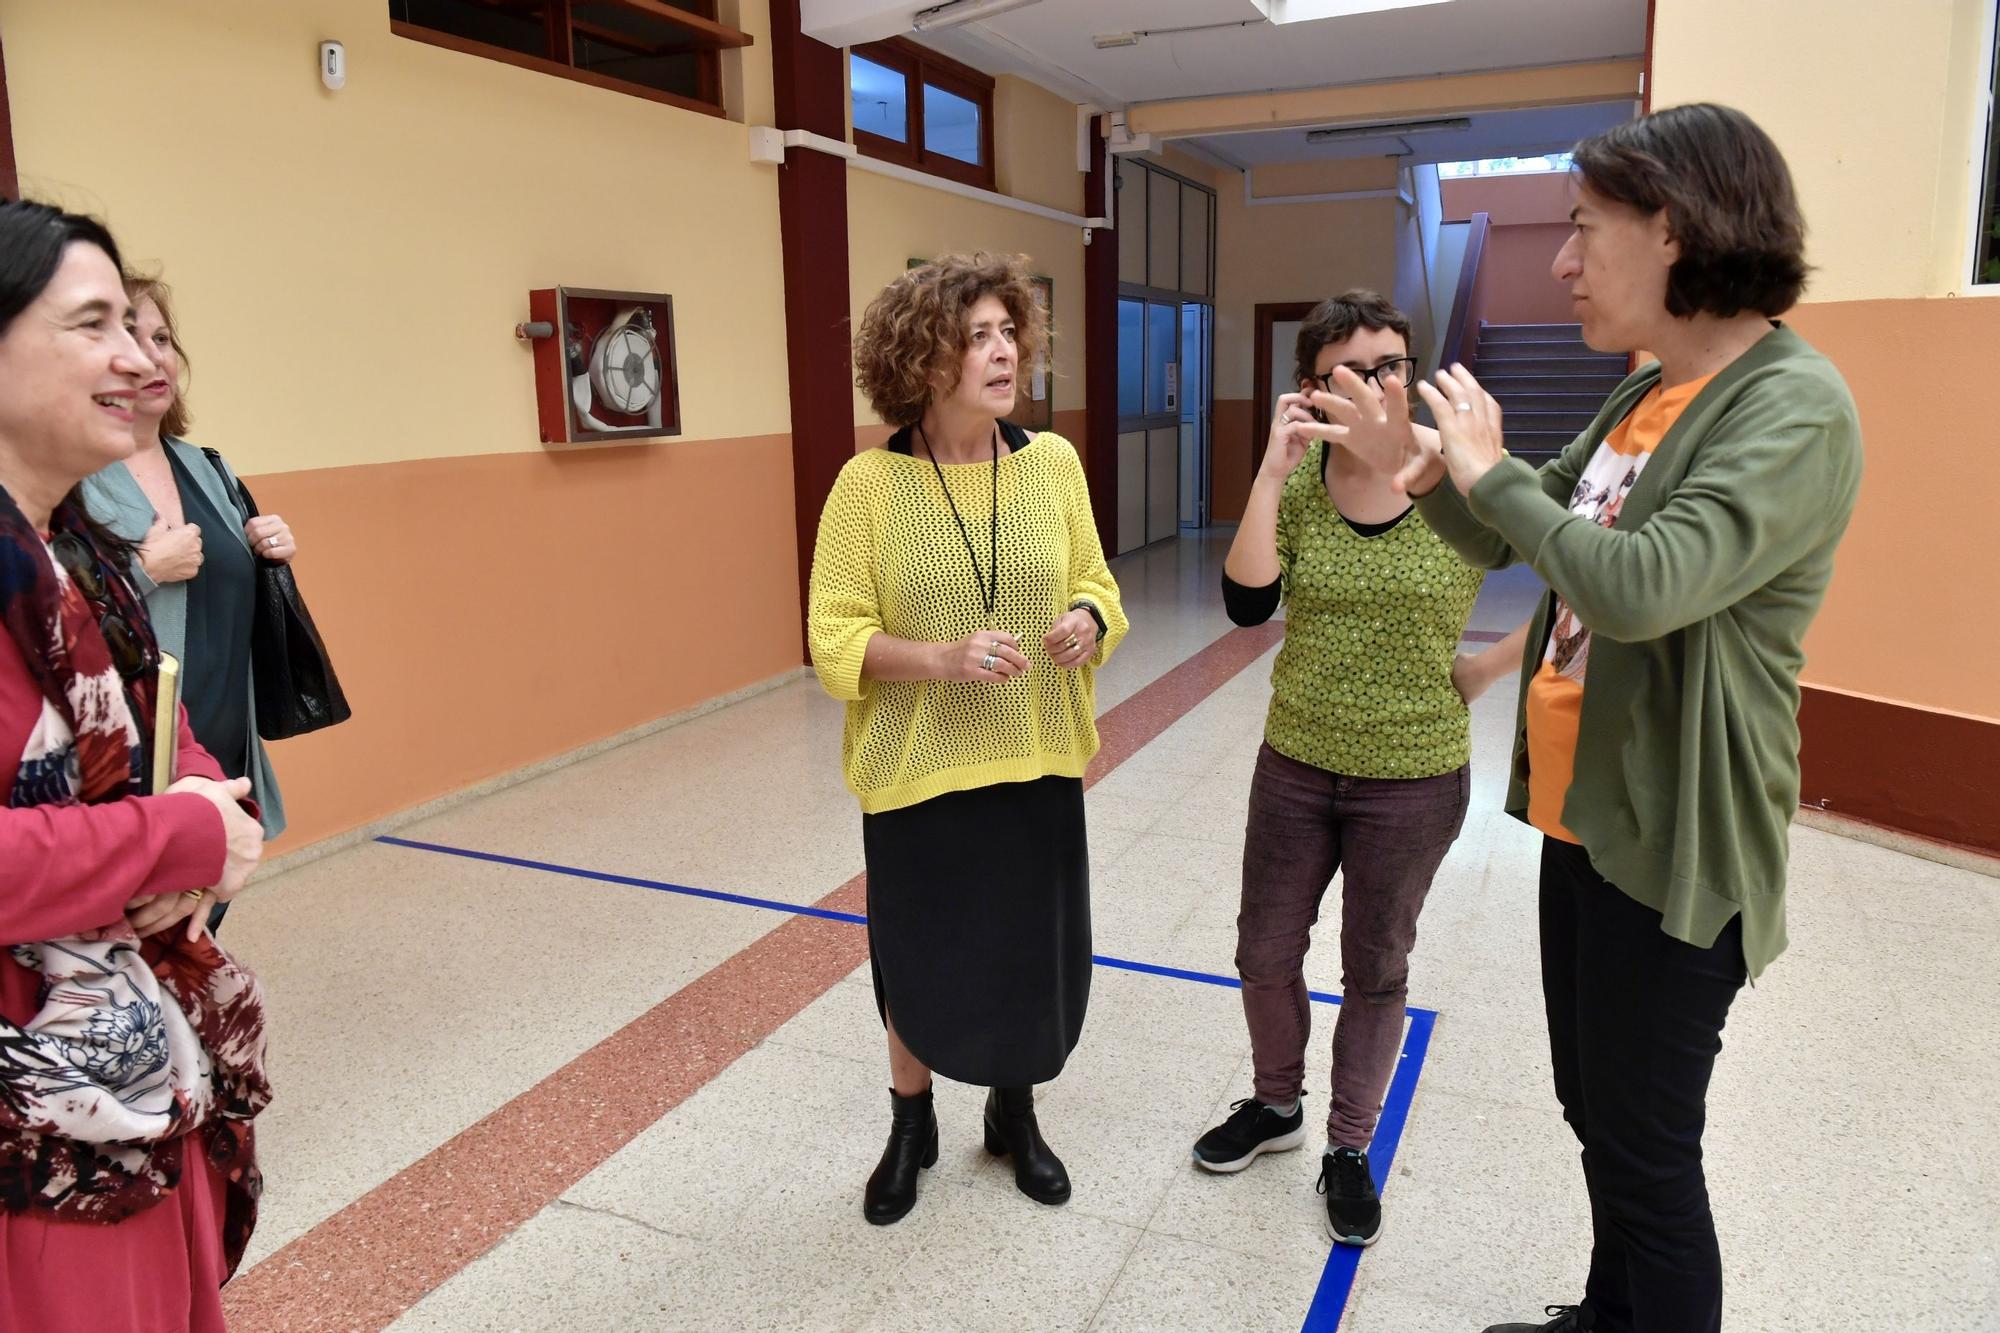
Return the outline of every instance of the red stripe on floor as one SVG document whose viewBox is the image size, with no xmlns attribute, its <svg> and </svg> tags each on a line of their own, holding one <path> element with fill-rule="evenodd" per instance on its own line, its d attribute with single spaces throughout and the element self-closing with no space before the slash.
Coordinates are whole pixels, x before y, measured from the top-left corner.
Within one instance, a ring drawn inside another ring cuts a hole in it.
<svg viewBox="0 0 2000 1333">
<path fill-rule="evenodd" d="M 233 1326 L 265 1332 L 384 1327 L 552 1203 L 629 1142 L 866 961 L 866 932 L 816 918 L 794 916 L 470 1127 L 247 1271 L 225 1290 L 225 1312 Z M 1096 783 L 1282 639 L 1282 623 L 1227 634 L 1103 715 L 1098 722 L 1102 745 L 1084 781 Z M 864 912 L 865 876 L 856 876 L 818 901 L 819 908 Z"/>
</svg>

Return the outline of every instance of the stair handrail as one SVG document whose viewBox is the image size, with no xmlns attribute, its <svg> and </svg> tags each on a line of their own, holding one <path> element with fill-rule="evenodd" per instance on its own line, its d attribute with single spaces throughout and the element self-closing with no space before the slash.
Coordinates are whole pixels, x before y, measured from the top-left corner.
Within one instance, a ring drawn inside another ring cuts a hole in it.
<svg viewBox="0 0 2000 1333">
<path fill-rule="evenodd" d="M 1490 224 L 1490 215 L 1485 212 L 1476 212 L 1471 215 L 1454 297 L 1440 360 L 1440 369 L 1460 362 L 1472 366 L 1478 332 L 1474 328 L 1469 348 L 1467 335 L 1477 277 Z"/>
</svg>

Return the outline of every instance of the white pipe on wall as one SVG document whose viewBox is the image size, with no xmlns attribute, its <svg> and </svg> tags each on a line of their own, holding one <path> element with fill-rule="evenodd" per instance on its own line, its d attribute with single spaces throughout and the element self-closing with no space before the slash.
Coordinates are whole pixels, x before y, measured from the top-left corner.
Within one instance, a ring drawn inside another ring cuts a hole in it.
<svg viewBox="0 0 2000 1333">
<path fill-rule="evenodd" d="M 774 161 L 768 150 L 772 136 L 780 135 L 784 150 L 807 149 L 843 159 L 853 168 L 1072 226 L 1085 231 L 1087 244 L 1090 232 L 1110 226 L 1106 218 L 1082 216 L 955 181 L 907 167 L 862 156 L 853 144 L 804 130 L 778 131 L 760 127 L 752 129 L 752 160 Z"/>
</svg>

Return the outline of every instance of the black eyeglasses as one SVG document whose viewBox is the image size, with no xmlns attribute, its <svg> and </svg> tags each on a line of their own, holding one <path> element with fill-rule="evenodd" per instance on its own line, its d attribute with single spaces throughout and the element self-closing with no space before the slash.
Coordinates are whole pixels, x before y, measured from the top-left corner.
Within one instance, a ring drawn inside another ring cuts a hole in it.
<svg viewBox="0 0 2000 1333">
<path fill-rule="evenodd" d="M 1388 360 L 1372 368 L 1348 367 L 1358 376 L 1378 389 L 1382 388 L 1381 377 L 1386 375 L 1393 376 L 1406 389 L 1413 384 L 1418 363 L 1418 358 L 1407 356 Z M 1308 376 L 1309 382 L 1318 385 L 1323 392 L 1338 393 L 1331 372 L 1325 375 Z"/>
<path fill-rule="evenodd" d="M 56 534 L 51 543 L 52 552 L 95 611 L 99 627 L 121 679 L 128 685 L 148 673 L 155 665 L 140 638 L 113 605 L 103 570 L 90 546 L 73 532 Z"/>
</svg>

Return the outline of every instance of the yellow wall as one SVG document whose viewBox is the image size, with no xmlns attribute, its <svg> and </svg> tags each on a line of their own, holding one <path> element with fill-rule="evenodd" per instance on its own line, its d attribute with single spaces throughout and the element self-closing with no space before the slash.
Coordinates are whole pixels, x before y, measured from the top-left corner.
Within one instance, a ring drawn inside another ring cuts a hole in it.
<svg viewBox="0 0 2000 1333">
<path fill-rule="evenodd" d="M 1218 191 L 1217 399 L 1260 398 L 1262 390 L 1252 384 L 1255 331 L 1254 308 L 1257 304 L 1320 300 L 1357 285 L 1388 294 L 1394 290 L 1396 271 L 1396 200 L 1387 198 L 1332 203 L 1251 205 L 1244 202 L 1239 178 Z"/>
<path fill-rule="evenodd" d="M 1142 103 L 1127 109 L 1129 130 L 1166 138 L 1456 113 L 1488 111 L 1498 107 L 1577 105 L 1637 96 L 1643 64 L 1634 58 L 1553 66 Z"/>
<path fill-rule="evenodd" d="M 1710 100 L 1738 107 L 1755 118 L 1783 147 L 1806 205 L 1815 274 L 1809 295 L 1815 301 L 1946 295 L 1966 287 L 1965 258 L 1974 180 L 1979 83 L 1986 70 L 1982 26 L 1992 0 L 1904 0 L 1889 11 L 1874 0 L 1762 0 L 1752 11 L 1733 0 L 1670 0 L 1657 8 L 1652 106 Z M 1725 31 L 1745 40 L 1717 41 Z"/>
<path fill-rule="evenodd" d="M 666 291 L 675 297 L 684 432 L 697 440 L 789 432 L 775 168 L 750 164 L 744 125 L 393 36 L 382 0 L 217 0 L 169 5 L 93 0 L 88 18 L 70 0 L 9 0 L 5 15 L 10 93 L 24 192 L 106 215 L 133 261 L 160 264 L 179 293 L 201 438 L 252 472 L 539 448 L 530 355 L 511 335 L 531 288 L 563 285 Z M 766 6 L 744 3 L 741 18 L 759 42 L 743 57 L 752 113 L 770 114 Z M 345 42 L 351 71 L 346 89 L 332 94 L 316 78 L 316 43 L 327 36 Z"/>
<path fill-rule="evenodd" d="M 382 0 L 8 1 L 4 15 L 13 132 L 27 192 L 103 214 L 133 259 L 163 263 L 192 353 L 196 440 L 220 448 L 300 535 L 299 576 L 356 712 L 351 722 L 274 748 L 293 823 L 283 852 L 795 669 L 801 659 L 776 169 L 749 163 L 745 125 L 392 36 Z M 529 351 L 511 336 L 532 287 L 562 284 L 670 291 L 675 299 L 685 436 L 667 443 L 547 451 L 539 445 Z M 766 4 L 744 0 L 735 15 L 758 44 L 726 61 L 741 116 L 769 123 L 771 92 Z M 348 46 L 349 86 L 329 94 L 315 75 L 317 41 L 329 36 Z"/>
<path fill-rule="evenodd" d="M 1000 76 L 995 87 L 996 186 L 1000 193 L 1083 216 L 1086 174 L 1077 169 L 1077 107 L 1034 84 L 1013 76 Z"/>
<path fill-rule="evenodd" d="M 848 175 L 851 316 L 856 328 L 869 302 L 915 258 L 978 250 L 1029 255 L 1038 274 L 1052 278 L 1056 335 L 1052 391 L 1056 413 L 1080 411 L 1084 406 L 1083 234 L 1081 228 L 973 199 L 851 168 Z M 1003 76 L 996 89 L 996 176 L 1004 194 L 1082 215 L 1085 176 L 1076 170 L 1076 125 L 1073 105 L 1033 85 Z M 881 437 L 878 417 L 857 390 L 854 409 L 863 445 Z"/>
<path fill-rule="evenodd" d="M 1710 99 L 1743 109 L 1774 135 L 1795 175 L 1808 225 L 1808 258 L 1817 268 L 1792 323 L 1840 366 L 1860 405 L 1867 461 L 1861 496 L 1824 610 L 1808 641 L 1807 683 L 1929 709 L 2000 721 L 2000 625 L 1987 590 L 2000 563 L 2000 529 L 1962 516 L 1982 513 L 2000 498 L 2000 459 L 1977 420 L 1954 408 L 1951 386 L 1982 384 L 2000 337 L 2000 299 L 1966 292 L 1974 145 L 1990 0 L 1910 0 L 1886 23 L 1881 6 L 1859 0 L 1766 0 L 1756 7 L 1756 28 L 1782 39 L 1782 61 L 1764 41 L 1716 42 L 1716 32 L 1744 32 L 1744 7 L 1731 0 L 1674 0 L 1657 9 L 1654 106 Z"/>
<path fill-rule="evenodd" d="M 1397 279 L 1397 201 L 1387 198 L 1322 203 L 1246 204 L 1243 174 L 1167 146 L 1160 159 L 1170 169 L 1217 189 L 1217 265 L 1214 414 L 1211 441 L 1211 510 L 1218 522 L 1237 520 L 1249 489 L 1252 445 L 1264 419 L 1263 390 L 1254 386 L 1257 304 L 1314 302 L 1359 285 L 1391 295 Z M 1391 188 L 1397 183 L 1394 164 L 1366 161 L 1282 164 L 1256 168 L 1251 189 L 1257 197 Z"/>
</svg>

